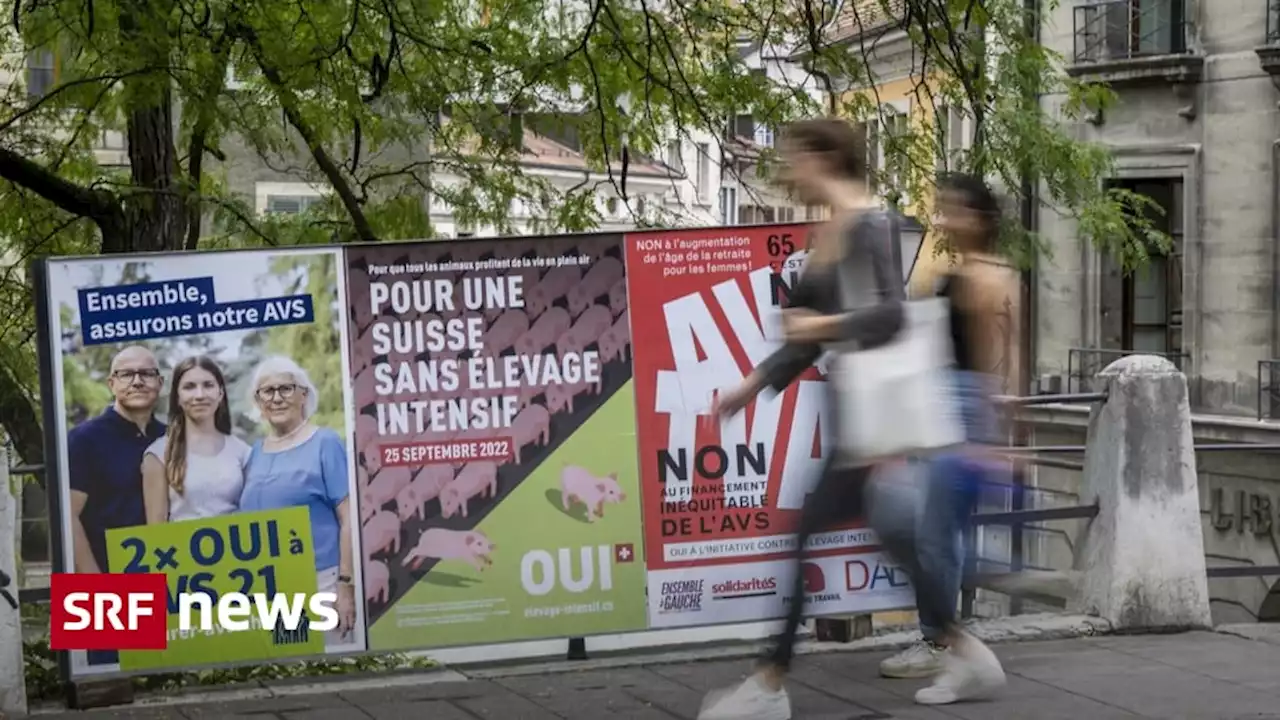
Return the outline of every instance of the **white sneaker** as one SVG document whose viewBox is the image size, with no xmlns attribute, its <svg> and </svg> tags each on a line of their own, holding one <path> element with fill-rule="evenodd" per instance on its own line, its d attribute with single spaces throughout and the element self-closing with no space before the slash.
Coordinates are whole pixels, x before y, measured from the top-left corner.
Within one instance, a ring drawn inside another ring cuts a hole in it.
<svg viewBox="0 0 1280 720">
<path fill-rule="evenodd" d="M 942 669 L 942 657 L 946 650 L 922 641 L 882 661 L 878 667 L 882 677 L 898 679 L 912 679 L 932 677 L 938 674 Z"/>
<path fill-rule="evenodd" d="M 767 687 L 757 673 L 736 687 L 729 690 L 714 691 L 705 698 L 696 720 L 790 720 L 792 716 L 788 695 L 785 688 L 775 692 Z"/>
<path fill-rule="evenodd" d="M 987 646 L 969 635 L 963 641 L 963 647 L 954 647 L 942 657 L 943 670 L 932 685 L 921 689 L 915 694 L 915 702 L 924 705 L 944 705 L 964 700 L 979 699 L 989 696 L 1004 686 L 1007 680 L 998 658 Z"/>
</svg>

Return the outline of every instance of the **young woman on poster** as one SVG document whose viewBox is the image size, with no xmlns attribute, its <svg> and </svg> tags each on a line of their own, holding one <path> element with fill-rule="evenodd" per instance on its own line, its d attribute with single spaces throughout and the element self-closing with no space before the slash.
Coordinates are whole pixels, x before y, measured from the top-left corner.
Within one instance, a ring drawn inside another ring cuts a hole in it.
<svg viewBox="0 0 1280 720">
<path fill-rule="evenodd" d="M 265 359 L 255 370 L 251 387 L 257 409 L 268 425 L 268 436 L 253 445 L 247 462 L 246 481 L 239 506 L 246 512 L 297 506 L 309 507 L 317 573 L 317 591 L 338 594 L 339 629 L 326 635 L 326 645 L 340 645 L 351 642 L 355 616 L 352 535 L 350 512 L 348 459 L 344 440 L 333 430 L 317 426 L 311 420 L 319 406 L 318 392 L 305 371 L 290 358 L 276 357 Z"/>
<path fill-rule="evenodd" d="M 147 448 L 142 463 L 144 499 L 147 524 L 158 524 L 218 516 L 237 512 L 244 483 L 244 471 L 250 449 L 248 445 L 233 435 L 224 375 L 217 363 L 205 355 L 186 358 L 174 369 L 168 399 L 168 426 L 166 434 Z"/>
<path fill-rule="evenodd" d="M 825 345 L 853 341 L 864 350 L 890 343 L 904 326 L 904 291 L 900 269 L 894 264 L 890 221 L 866 187 L 867 169 L 859 138 L 851 125 L 837 118 L 801 121 L 787 128 L 783 143 L 783 180 L 805 204 L 830 206 L 833 219 L 813 229 L 804 269 L 782 318 L 786 344 L 756 368 L 737 389 L 718 398 L 718 413 L 731 416 L 744 409 L 765 386 L 781 392 L 822 355 Z M 913 505 L 897 513 L 871 512 L 866 490 L 877 466 L 865 459 L 836 452 L 828 455 L 828 463 L 803 505 L 797 530 L 796 565 L 800 565 L 810 535 L 860 517 L 870 519 L 884 548 L 908 573 L 917 588 L 917 597 L 939 620 L 966 677 L 985 689 L 1004 683 L 999 662 L 987 647 L 962 631 L 954 616 L 954 602 L 938 576 L 922 571 L 917 554 Z M 802 618 L 805 594 L 802 574 L 797 567 L 784 631 L 757 673 L 739 686 L 707 696 L 698 720 L 790 720 L 792 709 L 783 683 L 792 659 L 796 631 Z M 841 403 L 830 401 L 828 409 L 832 413 Z M 826 435 L 840 437 L 834 430 Z"/>
</svg>

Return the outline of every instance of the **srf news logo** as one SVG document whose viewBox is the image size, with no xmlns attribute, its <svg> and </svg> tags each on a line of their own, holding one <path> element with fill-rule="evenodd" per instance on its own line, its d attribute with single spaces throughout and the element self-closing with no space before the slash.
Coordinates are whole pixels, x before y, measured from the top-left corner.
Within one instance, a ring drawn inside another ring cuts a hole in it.
<svg viewBox="0 0 1280 720">
<path fill-rule="evenodd" d="M 170 605 L 165 574 L 56 574 L 51 577 L 51 614 L 50 647 L 55 650 L 162 650 L 167 648 Z M 303 629 L 328 632 L 339 626 L 335 593 L 276 593 L 272 596 L 227 592 L 219 595 L 215 602 L 206 593 L 181 593 L 177 596 L 176 610 L 179 631 L 213 631 L 215 619 L 219 630 L 237 632 L 255 628 L 296 632 Z M 308 610 L 318 618 L 313 621 L 307 614 Z"/>
<path fill-rule="evenodd" d="M 168 618 L 167 577 L 163 574 L 78 574 L 52 574 L 50 584 L 50 648 L 54 650 L 162 650 L 168 647 Z"/>
</svg>

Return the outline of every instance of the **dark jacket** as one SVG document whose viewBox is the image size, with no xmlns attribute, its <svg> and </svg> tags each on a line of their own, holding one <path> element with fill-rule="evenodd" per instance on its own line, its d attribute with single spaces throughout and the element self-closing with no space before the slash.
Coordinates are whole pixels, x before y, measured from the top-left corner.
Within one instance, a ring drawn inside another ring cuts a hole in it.
<svg viewBox="0 0 1280 720">
<path fill-rule="evenodd" d="M 841 344 L 852 347 L 871 348 L 890 342 L 903 325 L 905 292 L 901 269 L 896 267 L 892 246 L 892 221 L 885 212 L 869 212 L 862 215 L 840 234 L 847 245 L 842 262 L 817 268 L 806 267 L 791 292 L 788 307 L 809 309 L 825 315 L 842 314 Z M 762 362 L 759 368 L 766 385 L 780 393 L 826 350 L 826 345 L 787 343 Z M 845 282 L 842 296 L 841 279 Z"/>
</svg>

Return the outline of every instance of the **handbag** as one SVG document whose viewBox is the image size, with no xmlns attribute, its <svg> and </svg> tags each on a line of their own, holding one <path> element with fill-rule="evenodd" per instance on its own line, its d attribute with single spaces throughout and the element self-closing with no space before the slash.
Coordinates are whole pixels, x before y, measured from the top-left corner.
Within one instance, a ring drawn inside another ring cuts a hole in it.
<svg viewBox="0 0 1280 720">
<path fill-rule="evenodd" d="M 879 459 L 944 449 L 964 443 L 966 435 L 952 386 L 953 349 L 950 332 L 949 302 L 944 297 L 902 301 L 904 320 L 897 335 L 884 344 L 869 348 L 832 346 L 828 381 L 835 383 L 839 437 L 833 438 L 844 457 L 856 460 Z M 855 309 L 853 279 L 843 259 L 840 264 L 841 302 L 847 310 Z M 878 290 L 897 279 L 877 277 Z"/>
</svg>

